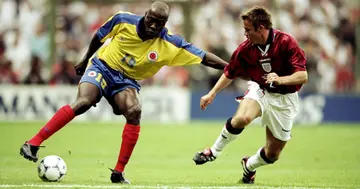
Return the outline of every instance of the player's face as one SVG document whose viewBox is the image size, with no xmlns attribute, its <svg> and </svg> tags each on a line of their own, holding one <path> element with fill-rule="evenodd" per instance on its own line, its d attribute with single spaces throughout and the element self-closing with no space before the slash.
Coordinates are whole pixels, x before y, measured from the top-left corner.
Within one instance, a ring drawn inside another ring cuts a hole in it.
<svg viewBox="0 0 360 189">
<path fill-rule="evenodd" d="M 145 15 L 144 21 L 145 27 L 145 31 L 147 35 L 152 36 L 157 36 L 162 30 L 167 22 L 168 16 L 160 13 L 155 12 L 150 9 Z"/>
<path fill-rule="evenodd" d="M 256 44 L 262 43 L 261 42 L 262 39 L 261 34 L 261 30 L 260 32 L 262 26 L 261 26 L 257 29 L 256 30 L 252 23 L 248 20 L 244 20 L 244 27 L 245 31 L 244 35 L 249 39 L 251 43 Z"/>
</svg>

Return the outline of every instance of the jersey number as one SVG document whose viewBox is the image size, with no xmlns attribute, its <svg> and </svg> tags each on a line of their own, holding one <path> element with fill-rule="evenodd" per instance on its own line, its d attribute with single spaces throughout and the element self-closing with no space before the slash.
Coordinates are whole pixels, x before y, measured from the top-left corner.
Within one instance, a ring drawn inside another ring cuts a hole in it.
<svg viewBox="0 0 360 189">
<path fill-rule="evenodd" d="M 104 89 L 105 89 L 105 88 L 107 85 L 106 80 L 105 82 L 105 78 L 104 80 L 101 73 L 98 73 L 96 78 L 94 79 L 101 84 L 101 88 Z"/>
<path fill-rule="evenodd" d="M 125 55 L 121 60 L 122 63 L 126 63 L 130 68 L 131 66 L 131 68 L 135 66 L 136 62 L 134 58 L 129 56 L 129 54 L 125 54 Z"/>
</svg>

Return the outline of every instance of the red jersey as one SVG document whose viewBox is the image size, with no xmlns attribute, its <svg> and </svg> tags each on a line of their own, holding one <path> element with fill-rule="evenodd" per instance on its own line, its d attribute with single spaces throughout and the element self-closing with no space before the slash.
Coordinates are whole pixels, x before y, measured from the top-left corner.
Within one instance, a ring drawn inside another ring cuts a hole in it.
<svg viewBox="0 0 360 189">
<path fill-rule="evenodd" d="M 270 92 L 283 94 L 292 93 L 299 91 L 302 85 L 286 85 L 265 84 L 267 73 L 275 72 L 279 76 L 288 76 L 298 71 L 306 71 L 306 60 L 304 52 L 298 45 L 297 41 L 293 37 L 286 33 L 273 29 L 271 29 L 269 33 L 269 37 L 266 45 L 262 48 L 261 46 L 252 44 L 249 40 L 247 40 L 240 44 L 236 50 L 234 51 L 229 64 L 225 67 L 224 72 L 227 78 L 234 79 L 237 77 L 247 78 L 259 84 L 261 88 L 265 89 Z"/>
</svg>

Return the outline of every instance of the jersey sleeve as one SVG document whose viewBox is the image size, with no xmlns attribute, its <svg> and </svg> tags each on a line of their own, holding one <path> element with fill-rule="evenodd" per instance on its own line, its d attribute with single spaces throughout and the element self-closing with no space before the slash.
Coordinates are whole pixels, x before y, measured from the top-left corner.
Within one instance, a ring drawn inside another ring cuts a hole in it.
<svg viewBox="0 0 360 189">
<path fill-rule="evenodd" d="M 224 69 L 224 73 L 226 77 L 230 79 L 234 79 L 238 77 L 245 78 L 247 78 L 247 76 L 245 76 L 244 68 L 242 65 L 245 61 L 241 56 L 241 52 L 243 48 L 243 46 L 241 43 L 238 48 L 234 51 L 231 57 L 230 62 Z"/>
<path fill-rule="evenodd" d="M 98 36 L 102 43 L 106 41 L 107 39 L 111 38 L 117 34 L 119 32 L 122 21 L 124 18 L 124 14 L 122 13 L 118 13 L 108 19 L 98 30 L 96 34 Z"/>
<path fill-rule="evenodd" d="M 188 65 L 199 64 L 202 62 L 206 52 L 190 43 L 186 42 L 185 39 L 178 35 L 169 35 L 167 34 L 164 39 L 170 42 L 178 48 L 178 50 L 172 61 L 170 61 L 168 65 L 171 66 L 181 66 Z"/>
<path fill-rule="evenodd" d="M 288 42 L 288 49 L 287 49 L 290 65 L 291 63 L 292 71 L 293 73 L 299 71 L 306 71 L 306 59 L 304 51 L 300 48 L 297 42 L 294 38 L 290 37 L 289 41 Z"/>
</svg>

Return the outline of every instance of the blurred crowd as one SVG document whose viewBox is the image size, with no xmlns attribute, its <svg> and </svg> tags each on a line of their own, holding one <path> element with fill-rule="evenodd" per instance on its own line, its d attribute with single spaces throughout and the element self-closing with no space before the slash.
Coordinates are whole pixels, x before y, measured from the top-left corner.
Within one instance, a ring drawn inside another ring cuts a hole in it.
<svg viewBox="0 0 360 189">
<path fill-rule="evenodd" d="M 263 5 L 269 8 L 272 13 L 274 27 L 292 34 L 298 41 L 301 47 L 305 50 L 308 61 L 309 82 L 301 91 L 311 93 L 351 93 L 356 92 L 356 62 L 355 23 L 359 16 L 359 6 L 355 1 L 347 0 L 216 0 L 194 0 L 191 4 L 193 30 L 190 41 L 200 48 L 214 53 L 228 61 L 232 53 L 241 42 L 245 40 L 244 31 L 239 16 L 241 12 L 254 5 Z M 110 16 L 119 11 L 128 11 L 143 16 L 152 1 L 143 1 L 128 3 L 124 3 L 104 1 L 80 1 L 60 0 L 56 1 L 56 19 L 51 21 L 50 0 L 0 0 L 0 22 L 2 26 L 0 30 L 0 84 L 77 84 L 80 78 L 75 74 L 73 67 L 83 56 L 94 33 Z M 184 67 L 165 67 L 152 78 L 140 82 L 144 85 L 173 85 L 185 87 L 191 86 L 195 89 L 207 89 L 213 86 L 222 72 L 201 66 L 192 66 L 191 69 Z M 185 27 L 189 27 L 189 23 L 185 23 L 183 8 L 179 3 L 171 3 L 170 17 L 167 26 L 173 33 L 184 35 Z M 244 81 L 238 80 L 228 90 L 243 91 L 246 86 Z M 55 56 L 51 57 L 52 47 L 56 47 Z M 52 21 L 55 27 L 52 33 L 50 28 Z"/>
<path fill-rule="evenodd" d="M 48 1 L 44 0 L 4 0 L 0 2 L 0 22 L 2 26 L 0 29 L 0 84 L 35 84 L 39 85 L 48 84 L 77 84 L 79 80 L 73 69 L 74 59 L 71 55 L 71 45 L 67 45 L 66 42 L 57 39 L 59 47 L 64 47 L 65 43 L 67 49 L 58 48 L 63 52 L 57 52 L 55 62 L 50 62 L 51 42 L 51 37 L 49 28 L 51 20 L 49 18 L 49 11 Z M 66 24 L 60 20 L 57 20 L 58 34 L 67 35 L 62 31 L 66 32 Z"/>
<path fill-rule="evenodd" d="M 230 57 L 233 51 L 245 38 L 241 20 L 238 19 L 241 12 L 255 5 L 263 5 L 269 8 L 272 13 L 272 19 L 274 28 L 287 32 L 294 36 L 298 41 L 300 46 L 304 49 L 307 57 L 307 66 L 309 74 L 309 81 L 302 90 L 302 92 L 313 93 L 345 93 L 356 92 L 356 85 L 355 68 L 356 64 L 355 23 L 359 16 L 359 2 L 350 0 L 255 0 L 222 0 L 218 1 L 206 0 L 201 0 L 200 7 L 195 13 L 196 31 L 193 36 L 196 37 L 194 42 L 204 48 L 214 52 L 226 59 Z M 221 73 L 208 69 L 203 69 L 204 73 L 198 82 L 208 77 L 209 85 L 213 85 Z M 244 88 L 244 82 L 236 82 L 235 89 Z"/>
</svg>

